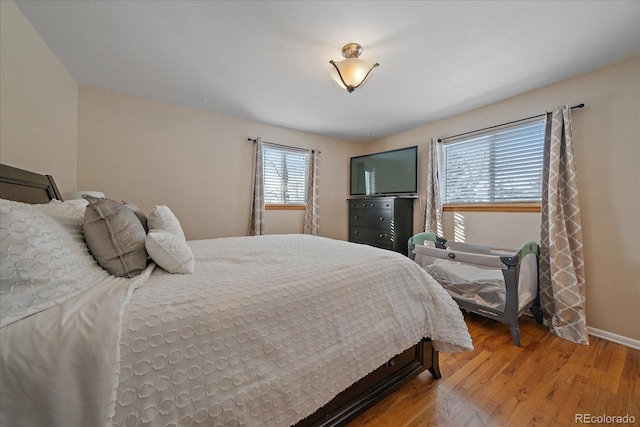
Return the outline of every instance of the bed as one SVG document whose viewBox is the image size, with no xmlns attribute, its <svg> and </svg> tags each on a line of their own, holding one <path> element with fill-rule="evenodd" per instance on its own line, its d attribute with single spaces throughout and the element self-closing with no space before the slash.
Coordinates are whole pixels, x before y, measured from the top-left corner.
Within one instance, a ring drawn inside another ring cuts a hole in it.
<svg viewBox="0 0 640 427">
<path fill-rule="evenodd" d="M 538 275 L 538 260 L 539 248 L 535 242 L 526 242 L 517 250 L 468 244 L 445 239 L 431 232 L 422 232 L 409 239 L 408 250 L 411 258 L 442 285 L 462 309 L 508 324 L 515 345 L 520 346 L 519 318 L 528 308 L 540 325 L 543 321 L 539 298 Z"/>
<path fill-rule="evenodd" d="M 112 276 L 97 264 L 84 241 L 82 222 L 87 204 L 86 200 L 62 202 L 54 178 L 0 164 L 0 229 L 3 233 L 0 348 L 1 365 L 0 424 L 16 426 L 239 425 L 275 425 L 320 426 L 343 425 L 426 368 L 439 379 L 438 353 L 472 350 L 471 340 L 459 309 L 439 284 L 409 259 L 397 253 L 347 242 L 302 235 L 225 238 L 187 242 L 195 260 L 193 274 L 172 274 L 151 262 L 132 278 Z M 9 289 L 12 273 L 33 274 L 33 284 L 15 297 Z M 39 264 L 63 260 L 63 265 L 43 278 L 34 274 Z M 28 243 L 36 254 L 27 260 L 16 258 Z M 47 250 L 59 238 L 67 244 Z M 24 240 L 14 237 L 24 232 Z"/>
</svg>

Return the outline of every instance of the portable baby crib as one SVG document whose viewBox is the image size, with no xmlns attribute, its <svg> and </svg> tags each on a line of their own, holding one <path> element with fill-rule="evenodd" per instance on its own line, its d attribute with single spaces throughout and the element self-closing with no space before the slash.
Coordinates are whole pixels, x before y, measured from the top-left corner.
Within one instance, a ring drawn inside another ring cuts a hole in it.
<svg viewBox="0 0 640 427">
<path fill-rule="evenodd" d="M 520 333 L 518 319 L 529 308 L 538 323 L 542 324 L 538 285 L 538 262 L 539 246 L 533 242 L 524 243 L 519 250 L 494 249 L 484 246 L 467 244 L 453 241 L 448 241 L 429 232 L 415 234 L 409 241 L 409 257 L 423 268 L 443 286 L 459 305 L 461 309 L 506 323 L 509 327 L 515 345 L 520 347 Z"/>
</svg>

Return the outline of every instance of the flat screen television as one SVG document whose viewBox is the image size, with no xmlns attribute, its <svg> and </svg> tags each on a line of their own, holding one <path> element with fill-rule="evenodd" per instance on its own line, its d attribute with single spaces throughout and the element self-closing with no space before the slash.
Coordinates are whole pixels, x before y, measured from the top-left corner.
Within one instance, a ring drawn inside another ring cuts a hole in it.
<svg viewBox="0 0 640 427">
<path fill-rule="evenodd" d="M 370 195 L 417 194 L 417 168 L 418 146 L 404 148 L 350 158 L 350 195 L 354 196 L 363 195 Z"/>
</svg>

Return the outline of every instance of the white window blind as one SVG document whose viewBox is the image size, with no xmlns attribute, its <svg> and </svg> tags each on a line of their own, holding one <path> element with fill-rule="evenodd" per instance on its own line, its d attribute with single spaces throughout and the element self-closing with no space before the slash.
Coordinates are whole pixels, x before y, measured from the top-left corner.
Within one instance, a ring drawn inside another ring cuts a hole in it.
<svg viewBox="0 0 640 427">
<path fill-rule="evenodd" d="M 543 155 L 545 126 L 544 117 L 525 123 L 487 132 L 444 144 L 442 150 L 443 203 L 449 204 L 536 202 L 541 201 Z"/>
<path fill-rule="evenodd" d="M 272 144 L 263 143 L 264 189 L 265 204 L 306 204 L 306 190 L 307 168 L 309 154 L 308 150 Z"/>
</svg>

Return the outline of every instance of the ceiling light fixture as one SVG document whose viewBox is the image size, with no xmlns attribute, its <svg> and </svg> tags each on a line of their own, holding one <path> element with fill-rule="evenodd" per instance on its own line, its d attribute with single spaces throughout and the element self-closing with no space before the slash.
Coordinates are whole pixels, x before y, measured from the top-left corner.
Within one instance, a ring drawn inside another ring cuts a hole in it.
<svg viewBox="0 0 640 427">
<path fill-rule="evenodd" d="M 332 78 L 342 87 L 350 93 L 363 84 L 366 80 L 372 70 L 380 64 L 378 63 L 371 65 L 367 62 L 358 58 L 364 49 L 358 43 L 348 43 L 342 49 L 342 54 L 345 59 L 338 62 L 332 60 L 328 61 L 335 67 L 331 71 Z"/>
</svg>

